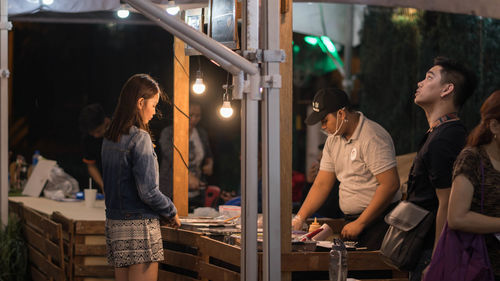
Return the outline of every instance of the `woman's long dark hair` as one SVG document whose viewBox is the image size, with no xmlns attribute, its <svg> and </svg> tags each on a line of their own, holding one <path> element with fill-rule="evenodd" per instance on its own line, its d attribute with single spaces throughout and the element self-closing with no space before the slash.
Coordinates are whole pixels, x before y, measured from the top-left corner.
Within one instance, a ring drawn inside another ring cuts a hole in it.
<svg viewBox="0 0 500 281">
<path fill-rule="evenodd" d="M 162 92 L 157 82 L 152 77 L 147 74 L 135 74 L 127 80 L 122 89 L 120 95 L 110 126 L 105 135 L 106 138 L 114 142 L 118 142 L 122 134 L 128 134 L 131 126 L 133 125 L 150 133 L 148 124 L 144 124 L 143 120 L 137 107 L 137 103 L 140 98 L 149 99 L 159 94 L 161 99 L 163 96 Z"/>
<path fill-rule="evenodd" d="M 490 143 L 493 139 L 493 135 L 489 127 L 490 120 L 496 119 L 500 123 L 500 90 L 497 90 L 490 95 L 484 102 L 480 110 L 481 116 L 481 120 L 480 124 L 476 126 L 470 134 L 467 140 L 467 146 L 474 146 L 474 147 Z"/>
</svg>

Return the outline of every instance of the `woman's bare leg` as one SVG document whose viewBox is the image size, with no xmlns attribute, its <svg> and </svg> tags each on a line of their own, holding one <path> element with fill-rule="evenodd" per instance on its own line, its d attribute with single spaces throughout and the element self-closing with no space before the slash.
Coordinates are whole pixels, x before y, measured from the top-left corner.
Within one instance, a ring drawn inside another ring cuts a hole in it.
<svg viewBox="0 0 500 281">
<path fill-rule="evenodd" d="M 133 281 L 157 281 L 158 277 L 158 264 L 157 262 L 154 262 L 150 263 L 136 264 L 129 266 L 128 275 L 128 280 Z"/>
<path fill-rule="evenodd" d="M 129 267 L 123 267 L 119 268 L 115 267 L 114 269 L 115 275 L 115 280 L 118 281 L 129 281 L 128 274 L 129 276 Z"/>
</svg>

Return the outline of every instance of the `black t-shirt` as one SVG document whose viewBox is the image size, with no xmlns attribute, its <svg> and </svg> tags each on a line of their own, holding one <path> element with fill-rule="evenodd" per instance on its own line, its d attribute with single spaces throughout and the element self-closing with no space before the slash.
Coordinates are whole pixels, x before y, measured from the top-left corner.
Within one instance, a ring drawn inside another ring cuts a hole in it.
<svg viewBox="0 0 500 281">
<path fill-rule="evenodd" d="M 83 138 L 83 162 L 87 164 L 95 164 L 99 170 L 100 171 L 102 171 L 101 150 L 102 146 L 103 138 L 94 138 L 93 136 L 87 135 Z"/>
<path fill-rule="evenodd" d="M 435 189 L 450 188 L 452 183 L 452 179 L 453 165 L 456 158 L 464 146 L 467 133 L 463 124 L 459 121 L 449 121 L 440 125 L 430 132 L 426 133 L 421 142 L 409 174 L 408 185 L 408 201 L 412 202 L 430 211 L 436 215 L 439 204 Z M 426 241 L 426 248 L 433 247 L 435 228 L 433 228 L 429 231 Z"/>
</svg>

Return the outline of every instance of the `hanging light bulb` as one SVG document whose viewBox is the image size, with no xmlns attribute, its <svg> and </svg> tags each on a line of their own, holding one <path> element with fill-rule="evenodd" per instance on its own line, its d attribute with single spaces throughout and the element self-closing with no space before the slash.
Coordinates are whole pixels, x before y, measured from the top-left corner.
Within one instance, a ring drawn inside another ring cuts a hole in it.
<svg viewBox="0 0 500 281">
<path fill-rule="evenodd" d="M 223 95 L 223 103 L 219 111 L 220 115 L 224 118 L 229 118 L 232 116 L 233 112 L 227 91 L 227 84 L 226 86 L 226 91 Z"/>
<path fill-rule="evenodd" d="M 194 93 L 199 95 L 205 92 L 206 87 L 203 81 L 201 70 L 198 70 L 195 82 L 192 87 Z"/>
<path fill-rule="evenodd" d="M 180 10 L 180 7 L 175 4 L 175 1 L 171 1 L 173 0 L 170 1 L 169 0 L 166 8 L 166 12 L 171 15 L 177 15 Z"/>
<path fill-rule="evenodd" d="M 124 19 L 128 17 L 130 13 L 129 10 L 121 8 L 117 11 L 117 16 L 120 18 Z"/>
</svg>

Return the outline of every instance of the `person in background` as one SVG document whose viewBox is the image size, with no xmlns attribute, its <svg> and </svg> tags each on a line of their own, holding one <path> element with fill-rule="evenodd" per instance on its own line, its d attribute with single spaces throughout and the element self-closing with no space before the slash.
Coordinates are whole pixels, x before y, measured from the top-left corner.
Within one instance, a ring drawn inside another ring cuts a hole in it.
<svg viewBox="0 0 500 281">
<path fill-rule="evenodd" d="M 103 137 L 111 122 L 110 118 L 106 116 L 102 107 L 100 104 L 90 104 L 82 109 L 79 116 L 79 120 L 80 130 L 85 134 L 83 138 L 83 161 L 86 165 L 89 174 L 98 186 L 101 192 L 103 192 L 102 167 L 101 152 Z"/>
<path fill-rule="evenodd" d="M 466 146 L 458 156 L 454 166 L 453 177 L 447 219 L 450 228 L 473 233 L 485 234 L 486 247 L 495 276 L 495 280 L 500 280 L 500 209 L 497 205 L 500 201 L 500 90 L 497 90 L 488 97 L 481 107 L 481 121 L 469 135 Z M 482 198 L 482 189 L 485 195 Z M 480 210 L 483 203 L 483 211 Z"/>
<path fill-rule="evenodd" d="M 332 218 L 341 218 L 344 216 L 340 208 L 339 203 L 339 188 L 340 182 L 336 181 L 324 203 L 312 216 L 316 216 Z M 318 147 L 319 150 L 317 158 L 317 161 L 313 163 L 307 172 L 306 179 L 306 183 L 303 188 L 302 193 L 302 198 L 301 203 L 303 204 L 310 190 L 319 171 L 322 155 L 322 151 L 324 147 L 324 144 L 320 144 Z"/>
<path fill-rule="evenodd" d="M 115 269 L 115 280 L 135 280 L 156 281 L 158 277 L 158 262 L 164 259 L 162 239 L 160 229 L 160 218 L 166 220 L 171 226 L 179 227 L 180 223 L 176 208 L 170 199 L 159 191 L 159 175 L 158 164 L 152 141 L 148 124 L 155 114 L 158 102 L 163 95 L 157 82 L 147 74 L 137 74 L 130 77 L 123 87 L 111 123 L 103 141 L 102 150 L 103 172 L 104 187 L 105 191 L 106 219 L 105 229 L 108 261 Z"/>
<path fill-rule="evenodd" d="M 414 96 L 414 102 L 424 110 L 429 127 L 421 142 L 408 177 L 407 200 L 431 212 L 435 217 L 435 224 L 425 238 L 423 251 L 415 269 L 410 272 L 410 281 L 421 280 L 422 272 L 429 264 L 434 247 L 440 235 L 446 219 L 452 178 L 453 163 L 465 144 L 466 134 L 466 129 L 458 117 L 458 112 L 469 96 L 473 93 L 476 83 L 475 75 L 469 71 L 457 62 L 443 57 L 437 57 L 434 61 L 434 66 L 428 70 L 423 80 L 418 83 L 418 87 Z"/>
<path fill-rule="evenodd" d="M 204 205 L 204 189 L 207 183 L 206 177 L 213 175 L 213 158 L 207 132 L 198 125 L 202 116 L 202 112 L 200 104 L 191 101 L 189 109 L 190 118 L 189 123 L 189 179 L 188 183 L 189 187 L 189 202 L 190 210 Z M 173 154 L 173 126 L 168 126 L 162 130 L 159 141 L 162 155 L 160 171 L 160 190 L 166 195 L 173 198 L 173 168 L 172 164 Z"/>
<path fill-rule="evenodd" d="M 292 222 L 292 229 L 300 230 L 306 218 L 313 214 L 324 202 L 338 178 L 340 182 L 339 191 L 339 203 L 347 223 L 342 230 L 341 235 L 345 240 L 358 240 L 358 246 L 374 250 L 379 249 L 388 226 L 383 219 L 386 213 L 394 206 L 401 196 L 399 192 L 399 179 L 396 167 L 395 149 L 391 137 L 383 127 L 367 118 L 360 112 L 352 110 L 351 105 L 345 92 L 334 88 L 327 88 L 317 92 L 313 100 L 313 112 L 305 121 L 309 126 L 321 121 L 323 130 L 328 134 L 324 149 L 319 171 L 304 203 Z"/>
</svg>

